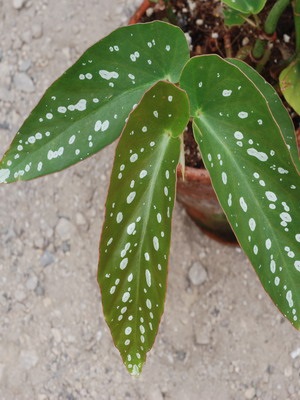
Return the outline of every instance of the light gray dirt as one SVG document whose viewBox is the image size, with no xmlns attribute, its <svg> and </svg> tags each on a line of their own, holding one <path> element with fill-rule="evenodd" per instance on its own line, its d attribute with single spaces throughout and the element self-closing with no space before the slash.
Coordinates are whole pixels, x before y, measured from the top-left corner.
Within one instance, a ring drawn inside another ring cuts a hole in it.
<svg viewBox="0 0 300 400">
<path fill-rule="evenodd" d="M 279 313 L 265 293 L 244 254 L 237 248 L 224 246 L 206 237 L 191 222 L 179 205 L 175 206 L 167 298 L 164 316 L 154 348 L 150 353 L 141 377 L 133 378 L 126 372 L 104 322 L 96 278 L 100 229 L 103 221 L 104 205 L 114 151 L 113 145 L 97 155 L 63 172 L 30 182 L 0 186 L 0 400 L 74 400 L 81 399 L 108 400 L 138 399 L 153 400 L 240 400 L 247 399 L 274 400 L 300 399 L 300 335 Z M 22 122 L 50 83 L 60 75 L 90 45 L 127 20 L 135 5 L 135 1 L 101 0 L 0 0 L 0 156 L 4 152 Z"/>
</svg>

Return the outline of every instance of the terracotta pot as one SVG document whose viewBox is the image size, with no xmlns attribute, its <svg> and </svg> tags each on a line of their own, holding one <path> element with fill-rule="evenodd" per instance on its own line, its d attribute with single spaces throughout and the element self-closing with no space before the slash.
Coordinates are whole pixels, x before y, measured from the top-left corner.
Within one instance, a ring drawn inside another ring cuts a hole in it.
<svg viewBox="0 0 300 400">
<path fill-rule="evenodd" d="M 185 208 L 187 213 L 199 227 L 203 229 L 207 234 L 220 241 L 236 244 L 236 239 L 234 234 L 220 205 L 212 186 L 209 174 L 206 169 L 199 169 L 188 167 L 185 168 L 184 180 L 182 177 L 182 169 L 180 165 L 177 170 L 177 199 Z"/>
</svg>

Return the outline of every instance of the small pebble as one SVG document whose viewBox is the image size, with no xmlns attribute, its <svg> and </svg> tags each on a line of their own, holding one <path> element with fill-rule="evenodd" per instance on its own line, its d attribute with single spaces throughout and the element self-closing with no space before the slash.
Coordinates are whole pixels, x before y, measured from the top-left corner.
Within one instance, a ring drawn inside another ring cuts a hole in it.
<svg viewBox="0 0 300 400">
<path fill-rule="evenodd" d="M 58 224 L 56 225 L 55 232 L 60 238 L 61 240 L 65 241 L 70 240 L 74 232 L 74 226 L 68 219 L 64 218 L 60 218 Z"/>
<path fill-rule="evenodd" d="M 192 284 L 197 286 L 201 285 L 206 282 L 208 278 L 206 269 L 203 266 L 200 262 L 195 262 L 191 267 L 188 273 L 188 275 L 189 279 Z"/>
<path fill-rule="evenodd" d="M 18 10 L 19 10 L 25 5 L 26 1 L 27 0 L 13 0 L 13 7 Z"/>
<path fill-rule="evenodd" d="M 290 355 L 292 359 L 294 359 L 298 357 L 299 357 L 300 353 L 300 349 L 298 346 L 298 348 L 291 352 Z"/>
<path fill-rule="evenodd" d="M 82 226 L 87 224 L 87 222 L 84 215 L 81 213 L 77 212 L 76 215 L 75 219 L 76 223 L 76 225 Z"/>
<path fill-rule="evenodd" d="M 23 60 L 25 61 L 21 61 L 19 65 L 19 71 L 21 72 L 25 72 L 30 68 L 32 64 L 30 60 Z"/>
<path fill-rule="evenodd" d="M 242 41 L 242 45 L 244 46 L 248 45 L 250 41 L 248 37 L 244 37 Z"/>
<path fill-rule="evenodd" d="M 30 350 L 22 350 L 19 357 L 19 365 L 20 367 L 26 369 L 24 370 L 29 370 L 34 367 L 38 363 L 39 359 L 36 352 L 34 350 L 28 351 Z"/>
<path fill-rule="evenodd" d="M 19 302 L 21 302 L 25 300 L 26 296 L 26 294 L 24 290 L 20 288 L 19 288 L 15 291 L 14 295 L 15 299 Z"/>
<path fill-rule="evenodd" d="M 41 24 L 33 24 L 31 28 L 31 33 L 33 38 L 37 39 L 42 37 L 43 33 L 43 28 Z"/>
<path fill-rule="evenodd" d="M 147 9 L 146 12 L 147 17 L 151 17 L 151 15 L 152 15 L 154 11 L 153 8 L 152 9 L 151 7 Z"/>
<path fill-rule="evenodd" d="M 39 236 L 34 239 L 34 247 L 37 248 L 42 249 L 44 246 L 44 239 L 43 237 L 39 235 Z"/>
<path fill-rule="evenodd" d="M 284 373 L 285 377 L 291 377 L 293 373 L 293 369 L 292 366 L 288 366 L 284 369 Z"/>
<path fill-rule="evenodd" d="M 52 264 L 55 260 L 53 254 L 47 250 L 41 255 L 40 262 L 43 268 L 47 267 L 47 266 Z"/>
<path fill-rule="evenodd" d="M 211 327 L 209 324 L 205 324 L 200 327 L 196 329 L 195 330 L 195 341 L 197 345 L 208 345 L 210 342 L 211 331 Z"/>
<path fill-rule="evenodd" d="M 31 43 L 32 39 L 32 35 L 30 31 L 24 31 L 21 36 L 21 38 L 23 42 L 28 44 Z"/>
<path fill-rule="evenodd" d="M 36 288 L 38 284 L 38 279 L 36 275 L 32 275 L 27 279 L 26 283 L 26 287 L 29 291 L 30 290 L 34 291 Z"/>
<path fill-rule="evenodd" d="M 27 93 L 31 93 L 35 91 L 35 86 L 31 78 L 24 72 L 19 72 L 15 74 L 14 79 L 14 83 L 17 91 L 19 90 Z"/>
<path fill-rule="evenodd" d="M 202 19 L 197 19 L 196 21 L 196 25 L 200 26 L 204 24 L 204 20 Z"/>
<path fill-rule="evenodd" d="M 245 392 L 245 398 L 248 400 L 250 400 L 254 398 L 256 394 L 255 389 L 251 387 L 252 388 L 248 388 Z"/>
</svg>

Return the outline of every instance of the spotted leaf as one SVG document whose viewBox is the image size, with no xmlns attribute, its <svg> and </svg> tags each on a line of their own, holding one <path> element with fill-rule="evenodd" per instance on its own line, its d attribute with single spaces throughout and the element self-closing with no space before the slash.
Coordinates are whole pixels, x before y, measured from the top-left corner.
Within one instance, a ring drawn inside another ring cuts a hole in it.
<svg viewBox="0 0 300 400">
<path fill-rule="evenodd" d="M 20 129 L 0 164 L 0 182 L 12 182 L 18 180 L 27 180 L 63 169 L 95 153 L 116 139 L 120 134 L 125 124 L 125 120 L 133 106 L 138 103 L 146 90 L 159 80 L 167 79 L 173 82 L 177 82 L 183 66 L 189 57 L 189 51 L 185 36 L 179 28 L 166 23 L 156 21 L 148 24 L 139 24 L 118 29 L 92 47 L 48 89 L 41 100 Z"/>
<path fill-rule="evenodd" d="M 237 67 L 214 55 L 191 59 L 185 68 L 181 80 L 181 85 L 188 93 L 191 105 L 191 112 L 194 117 L 194 133 L 201 150 L 204 163 L 209 171 L 215 191 L 240 244 L 251 261 L 264 287 L 280 310 L 291 322 L 295 327 L 300 328 L 300 204 L 299 200 L 300 188 L 300 178 L 285 144 L 279 127 L 263 94 L 247 76 Z"/>
<path fill-rule="evenodd" d="M 241 69 L 263 94 L 267 101 L 272 114 L 275 120 L 279 126 L 284 139 L 288 147 L 294 163 L 299 173 L 300 171 L 300 163 L 299 154 L 294 126 L 288 112 L 284 106 L 282 102 L 275 89 L 256 71 L 247 64 L 242 61 L 235 59 L 231 59 L 228 61 Z M 300 86 L 299 89 L 300 92 Z"/>
<path fill-rule="evenodd" d="M 170 242 L 171 219 L 175 194 L 176 170 L 180 152 L 180 135 L 188 122 L 189 114 L 187 95 L 174 85 L 166 82 L 159 82 L 145 94 L 141 102 L 131 114 L 117 147 L 106 207 L 106 212 L 101 241 L 98 279 L 101 287 L 103 307 L 106 320 L 110 328 L 116 346 L 119 350 L 127 369 L 133 374 L 139 374 L 148 352 L 153 345 L 163 310 L 166 288 L 167 267 Z"/>
<path fill-rule="evenodd" d="M 279 78 L 280 86 L 282 92 L 285 98 L 289 104 L 293 107 L 296 112 L 300 115 L 300 54 L 297 59 L 296 59 L 287 67 L 282 71 Z"/>
<path fill-rule="evenodd" d="M 223 2 L 232 8 L 232 9 L 237 10 L 243 13 L 247 13 L 256 14 L 260 12 L 264 7 L 266 3 L 267 0 L 223 0 Z"/>
</svg>

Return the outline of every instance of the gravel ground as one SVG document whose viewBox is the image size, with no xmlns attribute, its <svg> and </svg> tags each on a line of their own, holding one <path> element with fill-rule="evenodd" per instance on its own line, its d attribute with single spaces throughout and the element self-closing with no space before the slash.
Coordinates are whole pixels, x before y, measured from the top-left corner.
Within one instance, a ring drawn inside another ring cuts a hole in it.
<svg viewBox="0 0 300 400">
<path fill-rule="evenodd" d="M 103 217 L 105 199 L 114 150 L 114 146 L 62 173 L 29 182 L 0 187 L 0 400 L 75 400 L 83 399 L 108 400 L 131 399 L 160 400 L 255 400 L 300 399 L 300 334 L 279 314 L 265 293 L 244 254 L 237 248 L 224 246 L 206 237 L 191 222 L 179 205 L 175 206 L 166 310 L 154 348 L 150 353 L 142 375 L 138 379 L 128 376 L 104 322 L 96 278 L 98 243 Z M 0 0 L 0 156 L 4 152 L 18 128 L 49 84 L 55 79 L 90 45 L 127 20 L 138 2 L 127 0 L 59 0 Z"/>
</svg>

